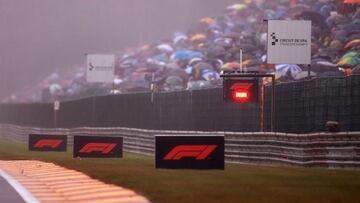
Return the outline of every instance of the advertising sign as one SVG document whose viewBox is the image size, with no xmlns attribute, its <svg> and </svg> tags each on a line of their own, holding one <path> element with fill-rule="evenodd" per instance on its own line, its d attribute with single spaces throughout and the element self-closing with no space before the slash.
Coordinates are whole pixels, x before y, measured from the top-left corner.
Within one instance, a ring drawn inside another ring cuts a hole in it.
<svg viewBox="0 0 360 203">
<path fill-rule="evenodd" d="M 60 101 L 56 100 L 58 101 L 54 101 L 54 110 L 56 111 L 60 110 Z"/>
<path fill-rule="evenodd" d="M 74 136 L 74 144 L 73 157 L 82 157 L 105 158 L 121 158 L 123 154 L 123 138 L 121 137 L 114 137 L 94 136 Z"/>
<path fill-rule="evenodd" d="M 30 151 L 60 151 L 65 152 L 67 149 L 67 136 L 65 135 L 48 135 L 42 134 L 30 134 L 29 136 L 28 143 L 28 147 Z"/>
<path fill-rule="evenodd" d="M 86 67 L 87 69 L 86 74 L 87 82 L 111 83 L 113 83 L 114 79 L 115 60 L 115 56 L 113 55 L 100 55 L 90 54 L 92 55 L 87 55 L 86 63 Z"/>
<path fill-rule="evenodd" d="M 167 168 L 178 169 L 182 168 L 193 169 L 224 169 L 224 136 L 175 136 L 159 135 L 155 137 L 155 147 L 156 153 L 155 162 L 156 168 Z"/>
<path fill-rule="evenodd" d="M 274 64 L 311 64 L 311 21 L 299 20 L 269 20 L 268 23 L 267 53 L 267 63 Z"/>
</svg>

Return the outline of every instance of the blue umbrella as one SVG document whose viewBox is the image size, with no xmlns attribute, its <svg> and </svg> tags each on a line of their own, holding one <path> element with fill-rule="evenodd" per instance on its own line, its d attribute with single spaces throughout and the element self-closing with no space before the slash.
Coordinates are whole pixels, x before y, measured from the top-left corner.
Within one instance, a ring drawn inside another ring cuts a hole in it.
<svg viewBox="0 0 360 203">
<path fill-rule="evenodd" d="M 203 57 L 203 54 L 200 52 L 186 50 L 182 50 L 180 51 L 176 51 L 171 57 L 172 59 L 177 60 L 191 60 L 193 58 L 199 57 L 199 58 Z"/>
</svg>

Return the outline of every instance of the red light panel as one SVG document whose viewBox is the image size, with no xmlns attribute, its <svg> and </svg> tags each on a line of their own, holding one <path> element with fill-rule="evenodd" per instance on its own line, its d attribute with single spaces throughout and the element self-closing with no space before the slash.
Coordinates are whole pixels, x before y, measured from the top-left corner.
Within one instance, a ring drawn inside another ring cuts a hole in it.
<svg viewBox="0 0 360 203">
<path fill-rule="evenodd" d="M 250 97 L 250 95 L 249 91 L 240 89 L 240 90 L 238 89 L 233 91 L 233 97 L 232 95 L 233 101 L 238 102 L 245 102 L 249 101 Z"/>
</svg>

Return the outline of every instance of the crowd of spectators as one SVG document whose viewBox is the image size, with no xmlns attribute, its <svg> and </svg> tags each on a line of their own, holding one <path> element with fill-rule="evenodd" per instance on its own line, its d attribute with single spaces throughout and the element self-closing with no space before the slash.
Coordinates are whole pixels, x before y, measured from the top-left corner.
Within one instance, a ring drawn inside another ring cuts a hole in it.
<svg viewBox="0 0 360 203">
<path fill-rule="evenodd" d="M 278 82 L 306 79 L 308 75 L 308 66 L 292 64 L 266 64 L 266 55 L 267 25 L 265 20 L 277 19 L 286 20 L 312 20 L 312 59 L 310 77 L 348 76 L 354 74 L 360 74 L 359 56 L 360 44 L 360 2 L 356 0 L 280 0 L 276 1 L 256 0 L 240 0 L 241 3 L 228 6 L 221 16 L 202 18 L 186 32 L 177 32 L 167 39 L 163 40 L 137 48 L 127 49 L 116 55 L 115 75 L 114 84 L 91 84 L 86 82 L 85 67 L 76 67 L 64 74 L 53 73 L 47 78 L 22 95 L 12 95 L 7 101 L 21 100 L 34 101 L 50 101 L 56 99 L 70 99 L 96 95 L 125 93 L 129 92 L 190 90 L 220 86 L 222 85 L 220 75 L 221 71 L 238 69 L 240 65 L 239 49 L 243 49 L 243 67 L 248 71 L 257 71 L 261 73 L 275 73 Z"/>
</svg>

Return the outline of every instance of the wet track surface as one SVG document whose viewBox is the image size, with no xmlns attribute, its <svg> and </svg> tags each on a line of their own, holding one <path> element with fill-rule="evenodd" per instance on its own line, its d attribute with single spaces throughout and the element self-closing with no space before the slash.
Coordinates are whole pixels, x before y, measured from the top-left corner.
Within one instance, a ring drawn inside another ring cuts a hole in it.
<svg viewBox="0 0 360 203">
<path fill-rule="evenodd" d="M 0 176 L 0 202 L 3 203 L 25 203 L 25 202 L 22 198 L 14 189 L 4 178 Z"/>
</svg>

